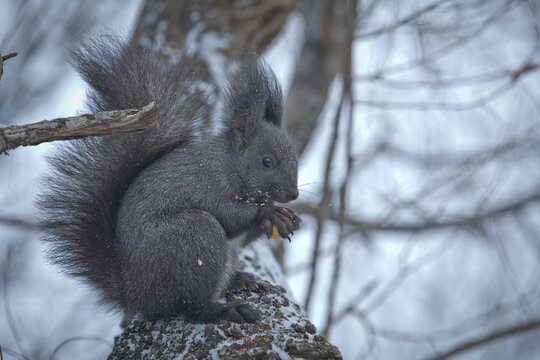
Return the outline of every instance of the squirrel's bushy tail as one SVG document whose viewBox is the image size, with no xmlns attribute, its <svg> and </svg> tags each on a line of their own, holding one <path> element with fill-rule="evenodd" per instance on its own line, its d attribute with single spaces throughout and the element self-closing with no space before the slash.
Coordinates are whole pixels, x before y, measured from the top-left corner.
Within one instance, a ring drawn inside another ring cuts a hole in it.
<svg viewBox="0 0 540 360">
<path fill-rule="evenodd" d="M 122 305 L 122 285 L 114 244 L 116 215 L 123 195 L 129 185 L 141 170 L 151 162 L 173 148 L 183 146 L 201 133 L 204 121 L 202 117 L 204 104 L 195 85 L 192 68 L 187 63 L 171 64 L 168 60 L 137 45 L 121 41 L 110 36 L 103 36 L 90 40 L 74 53 L 71 61 L 90 87 L 88 94 L 88 107 L 93 112 L 117 109 L 140 108 L 155 100 L 158 108 L 157 115 L 164 119 L 158 128 L 135 133 L 88 138 L 60 145 L 49 159 L 52 171 L 43 184 L 38 203 L 42 216 L 44 239 L 49 245 L 48 256 L 51 261 L 60 265 L 68 274 L 79 277 L 100 289 L 106 303 L 113 306 Z"/>
</svg>

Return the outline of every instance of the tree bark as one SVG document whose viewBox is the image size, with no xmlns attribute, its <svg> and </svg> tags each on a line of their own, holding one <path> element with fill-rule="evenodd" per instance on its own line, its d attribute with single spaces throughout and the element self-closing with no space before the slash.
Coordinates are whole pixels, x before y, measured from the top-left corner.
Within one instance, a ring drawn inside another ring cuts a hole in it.
<svg viewBox="0 0 540 360">
<path fill-rule="evenodd" d="M 296 66 L 296 70 L 286 103 L 285 112 L 284 112 L 288 128 L 293 137 L 299 156 L 304 151 L 318 122 L 319 116 L 326 102 L 329 86 L 336 75 L 340 70 L 341 65 L 349 54 L 346 49 L 350 46 L 347 30 L 343 25 L 347 22 L 348 10 L 348 1 L 310 0 L 300 0 L 300 11 L 303 15 L 305 20 L 305 42 Z"/>
</svg>

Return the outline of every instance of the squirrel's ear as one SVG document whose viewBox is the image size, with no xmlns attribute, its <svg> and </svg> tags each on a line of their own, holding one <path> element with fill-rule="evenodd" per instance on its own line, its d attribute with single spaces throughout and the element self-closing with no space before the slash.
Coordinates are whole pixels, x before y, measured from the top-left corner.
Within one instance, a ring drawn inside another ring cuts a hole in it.
<svg viewBox="0 0 540 360">
<path fill-rule="evenodd" d="M 231 146 L 232 145 L 235 151 L 239 152 L 243 152 L 248 145 L 250 137 L 249 138 L 245 127 L 232 127 L 230 130 L 230 134 L 229 138 L 232 142 Z"/>
<path fill-rule="evenodd" d="M 283 103 L 281 87 L 273 72 L 263 61 L 254 58 L 243 61 L 235 76 L 231 77 L 225 92 L 226 105 L 225 110 L 225 124 L 232 140 L 234 148 L 241 150 L 247 147 L 250 140 L 256 136 L 261 126 L 261 121 L 267 121 L 281 128 L 282 124 Z"/>
<path fill-rule="evenodd" d="M 232 147 L 237 151 L 242 151 L 248 146 L 251 139 L 255 138 L 258 132 L 259 126 L 259 122 L 257 118 L 261 117 L 259 108 L 250 104 L 250 101 L 258 102 L 258 100 L 251 97 L 247 97 L 245 93 L 241 95 L 233 92 L 229 89 L 228 99 L 226 109 L 224 124 L 229 135 L 227 137 L 231 143 Z"/>
<path fill-rule="evenodd" d="M 265 94 L 266 94 L 264 110 L 264 120 L 269 122 L 279 127 L 283 127 L 283 98 L 281 86 L 274 73 L 265 63 L 259 61 L 257 65 L 259 76 L 265 79 L 264 83 L 265 85 Z"/>
</svg>

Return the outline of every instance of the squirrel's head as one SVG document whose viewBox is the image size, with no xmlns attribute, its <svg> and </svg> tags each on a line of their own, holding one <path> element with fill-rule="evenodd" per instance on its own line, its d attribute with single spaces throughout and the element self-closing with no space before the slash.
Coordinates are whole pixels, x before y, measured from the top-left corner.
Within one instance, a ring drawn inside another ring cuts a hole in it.
<svg viewBox="0 0 540 360">
<path fill-rule="evenodd" d="M 297 156 L 293 143 L 284 129 L 282 116 L 283 112 L 283 99 L 280 85 L 274 74 L 265 63 L 260 60 L 252 60 L 243 64 L 239 74 L 230 81 L 226 96 L 225 119 L 225 135 L 232 154 L 235 169 L 240 176 L 235 178 L 241 179 L 242 196 L 250 196 L 258 194 L 271 201 L 286 202 L 296 199 L 298 195 L 297 179 L 298 169 Z"/>
</svg>

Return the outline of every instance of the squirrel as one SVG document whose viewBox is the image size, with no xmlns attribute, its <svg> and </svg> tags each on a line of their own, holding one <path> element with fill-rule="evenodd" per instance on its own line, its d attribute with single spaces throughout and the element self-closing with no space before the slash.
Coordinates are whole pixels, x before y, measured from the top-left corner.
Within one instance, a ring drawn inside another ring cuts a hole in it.
<svg viewBox="0 0 540 360">
<path fill-rule="evenodd" d="M 92 112 L 142 107 L 155 100 L 161 122 L 157 128 L 125 134 L 108 135 L 74 140 L 56 149 L 49 159 L 51 170 L 42 187 L 38 200 L 48 259 L 62 268 L 67 274 L 83 280 L 98 290 L 103 304 L 114 310 L 123 310 L 125 325 L 133 319 L 153 320 L 183 314 L 188 321 L 207 322 L 226 320 L 240 323 L 256 321 L 260 316 L 257 310 L 245 303 L 223 303 L 217 301 L 226 290 L 254 289 L 257 285 L 255 275 L 235 270 L 237 253 L 242 247 L 265 233 L 269 238 L 277 231 L 282 238 L 289 238 L 302 222 L 294 210 L 280 205 L 298 198 L 297 176 L 298 170 L 296 151 L 283 123 L 283 99 L 280 85 L 271 69 L 255 56 L 242 61 L 237 75 L 230 77 L 222 89 L 223 105 L 220 116 L 209 110 L 211 101 L 196 94 L 201 82 L 194 73 L 192 63 L 183 57 L 175 65 L 168 59 L 133 42 L 122 41 L 110 35 L 87 40 L 69 59 L 89 86 L 87 105 Z M 212 131 L 205 120 L 205 114 L 222 121 L 222 129 Z"/>
</svg>

